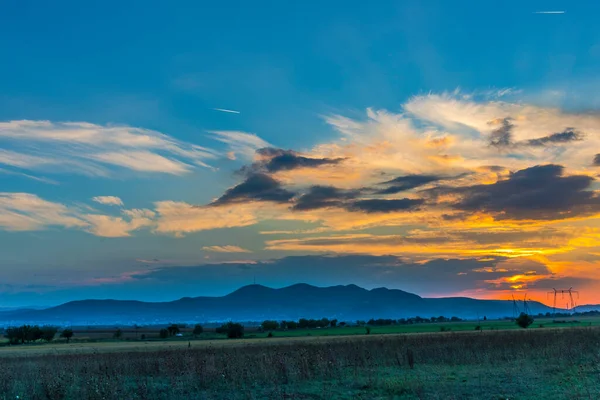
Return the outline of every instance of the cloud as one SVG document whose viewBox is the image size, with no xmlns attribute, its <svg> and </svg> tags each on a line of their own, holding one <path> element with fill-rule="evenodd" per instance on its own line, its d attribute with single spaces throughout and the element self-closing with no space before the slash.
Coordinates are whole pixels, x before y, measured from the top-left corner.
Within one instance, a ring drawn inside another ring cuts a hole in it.
<svg viewBox="0 0 600 400">
<path fill-rule="evenodd" d="M 394 194 L 416 188 L 424 185 L 442 180 L 444 177 L 436 175 L 408 175 L 406 176 L 401 176 L 388 181 L 382 183 L 390 186 L 377 192 L 379 194 Z"/>
<path fill-rule="evenodd" d="M 212 108 L 212 110 L 218 111 L 226 113 L 240 114 L 240 111 L 232 110 L 228 109 L 216 108 Z"/>
<path fill-rule="evenodd" d="M 360 191 L 356 190 L 347 190 L 341 189 L 331 186 L 317 186 L 319 185 L 310 187 L 308 191 L 297 198 L 296 202 L 292 208 L 298 211 L 303 211 L 335 207 L 342 207 L 347 200 L 355 198 L 359 195 Z"/>
<path fill-rule="evenodd" d="M 35 176 L 19 172 L 6 169 L 2 168 L 0 168 L 0 174 L 11 175 L 21 176 L 29 179 L 48 184 L 56 185 L 60 184 L 57 181 L 43 177 Z"/>
<path fill-rule="evenodd" d="M 291 256 L 278 259 L 248 263 L 208 264 L 186 267 L 160 267 L 132 277 L 140 282 L 155 282 L 161 285 L 187 286 L 192 282 L 200 282 L 209 280 L 213 284 L 217 283 L 235 289 L 259 276 L 261 284 L 278 287 L 302 282 L 322 286 L 358 283 L 362 286 L 370 289 L 379 287 L 396 288 L 423 295 L 448 296 L 476 288 L 495 291 L 504 290 L 493 282 L 518 276 L 529 276 L 531 282 L 547 278 L 552 274 L 544 264 L 525 260 L 507 260 L 501 257 L 484 260 L 478 258 L 462 259 L 457 258 L 433 259 L 417 263 L 404 260 L 399 257 L 387 255 L 380 256 L 364 255 L 311 255 L 307 256 Z"/>
<path fill-rule="evenodd" d="M 202 250 L 211 252 L 226 253 L 251 253 L 251 251 L 234 245 L 225 245 L 221 246 L 215 245 L 217 246 L 203 246 Z"/>
<path fill-rule="evenodd" d="M 600 154 L 596 154 L 593 159 L 593 165 L 596 166 L 600 166 Z"/>
<path fill-rule="evenodd" d="M 283 188 L 280 182 L 265 174 L 256 173 L 251 175 L 243 182 L 229 189 L 220 197 L 211 204 L 216 206 L 226 204 L 245 202 L 261 201 L 281 203 L 285 203 L 290 201 L 295 194 Z"/>
<path fill-rule="evenodd" d="M 149 210 L 142 212 L 136 212 L 137 210 L 128 210 L 124 217 L 119 217 L 104 215 L 87 214 L 83 217 L 91 226 L 85 230 L 94 235 L 104 237 L 125 237 L 130 236 L 131 232 L 144 227 L 150 227 L 155 225 L 153 212 Z"/>
<path fill-rule="evenodd" d="M 411 199 L 406 198 L 402 199 L 374 199 L 358 200 L 353 202 L 348 205 L 348 210 L 353 211 L 360 211 L 368 213 L 386 213 L 409 210 L 414 209 L 423 204 L 425 200 L 419 199 Z"/>
<path fill-rule="evenodd" d="M 157 214 L 157 225 L 154 232 L 162 234 L 173 234 L 179 236 L 188 233 L 208 230 L 247 226 L 252 225 L 258 222 L 260 216 L 265 216 L 272 212 L 276 212 L 272 206 L 263 208 L 265 204 L 237 204 L 230 206 L 222 206 L 218 207 L 210 206 L 194 206 L 188 203 L 171 201 L 161 201 L 155 203 L 155 210 Z"/>
<path fill-rule="evenodd" d="M 59 226 L 71 228 L 84 228 L 89 225 L 81 218 L 77 212 L 60 203 L 55 203 L 44 200 L 33 194 L 25 193 L 0 193 L 0 228 L 11 231 L 28 231 L 46 229 L 53 226 Z"/>
<path fill-rule="evenodd" d="M 586 175 L 576 175 L 564 176 L 564 166 L 550 164 L 530 167 L 511 174 L 509 178 L 489 185 L 478 185 L 449 189 L 445 192 L 461 195 L 462 199 L 452 206 L 457 209 L 472 212 L 476 211 L 490 213 L 497 219 L 515 219 L 546 220 L 570 218 L 585 215 L 591 215 L 600 211 L 600 198 L 595 192 L 588 190 L 594 179 Z"/>
<path fill-rule="evenodd" d="M 501 147 L 506 147 L 512 145 L 512 130 L 514 126 L 511 122 L 512 118 L 508 117 L 500 120 L 494 120 L 489 123 L 493 125 L 500 124 L 501 126 L 493 130 L 490 135 L 489 144 L 492 146 L 500 148 Z"/>
<path fill-rule="evenodd" d="M 562 132 L 552 134 L 544 137 L 533 139 L 531 139 L 526 143 L 531 146 L 543 146 L 551 144 L 563 144 L 575 141 L 579 141 L 583 140 L 583 134 L 577 131 L 572 128 L 568 128 Z"/>
<path fill-rule="evenodd" d="M 145 227 L 150 227 L 154 225 L 155 213 L 150 210 L 140 209 L 122 210 L 121 216 L 114 216 L 88 213 L 88 208 L 66 205 L 45 200 L 33 194 L 25 193 L 0 193 L 0 229 L 12 231 L 32 231 L 48 229 L 52 227 L 74 229 L 84 231 L 102 237 L 121 237 L 130 236 L 130 232 Z"/>
<path fill-rule="evenodd" d="M 82 174 L 92 176 L 110 176 L 115 174 L 119 168 L 146 173 L 162 173 L 176 175 L 188 173 L 198 167 L 209 167 L 205 161 L 220 157 L 219 153 L 210 149 L 176 139 L 171 136 L 156 131 L 126 126 L 106 126 L 82 122 L 21 121 L 0 122 L 0 142 L 5 142 L 13 149 L 0 151 L 0 163 L 28 170 L 42 170 L 46 172 Z"/>
<path fill-rule="evenodd" d="M 344 160 L 344 158 L 312 158 L 303 156 L 292 150 L 285 150 L 268 147 L 266 148 L 259 149 L 255 152 L 262 160 L 252 166 L 252 169 L 257 170 L 263 169 L 270 173 L 274 173 L 282 171 L 292 170 L 302 168 L 316 168 L 325 165 L 334 165 L 338 164 Z"/>
<path fill-rule="evenodd" d="M 106 205 L 123 206 L 124 206 L 124 204 L 122 200 L 118 197 L 114 196 L 97 196 L 92 198 L 92 200 L 98 203 Z"/>
<path fill-rule="evenodd" d="M 214 134 L 214 139 L 219 141 L 228 145 L 229 151 L 229 158 L 235 158 L 236 155 L 240 155 L 248 159 L 252 159 L 256 151 L 261 148 L 270 147 L 272 146 L 270 144 L 254 134 L 240 131 L 210 131 L 209 133 Z"/>
</svg>

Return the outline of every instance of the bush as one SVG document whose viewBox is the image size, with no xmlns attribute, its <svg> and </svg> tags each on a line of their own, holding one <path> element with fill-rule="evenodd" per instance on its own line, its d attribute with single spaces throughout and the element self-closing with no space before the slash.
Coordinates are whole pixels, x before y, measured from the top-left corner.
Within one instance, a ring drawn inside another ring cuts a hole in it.
<svg viewBox="0 0 600 400">
<path fill-rule="evenodd" d="M 365 326 L 366 333 L 368 336 L 371 332 L 371 328 L 367 326 L 366 328 Z"/>
<path fill-rule="evenodd" d="M 477 325 L 475 328 L 476 331 L 481 331 L 482 329 L 480 325 Z"/>
<path fill-rule="evenodd" d="M 517 325 L 518 325 L 522 328 L 526 328 L 530 326 L 534 321 L 533 317 L 525 313 L 521 313 L 519 317 L 516 320 Z"/>
<path fill-rule="evenodd" d="M 269 338 L 273 337 L 274 336 L 272 332 L 269 332 L 267 336 Z"/>
<path fill-rule="evenodd" d="M 163 329 L 160 330 L 159 335 L 161 339 L 165 339 L 169 337 L 169 332 L 168 330 L 163 328 Z"/>
<path fill-rule="evenodd" d="M 261 327 L 264 331 L 268 331 L 275 330 L 279 328 L 279 323 L 276 321 L 268 320 L 266 320 L 262 322 Z"/>
<path fill-rule="evenodd" d="M 123 333 L 121 329 L 118 329 L 114 332 L 113 337 L 113 338 L 118 339 L 122 338 Z"/>
<path fill-rule="evenodd" d="M 215 330 L 217 334 L 218 333 L 222 334 L 226 334 L 228 338 L 242 338 L 244 335 L 244 328 L 242 324 L 230 322 L 223 325 Z"/>
<path fill-rule="evenodd" d="M 193 332 L 192 332 L 194 336 L 195 336 L 199 335 L 203 333 L 203 328 L 200 324 L 196 324 L 194 327 Z"/>
<path fill-rule="evenodd" d="M 62 331 L 60 336 L 61 338 L 65 338 L 67 341 L 67 343 L 69 343 L 71 338 L 74 336 L 72 329 L 68 328 Z"/>
<path fill-rule="evenodd" d="M 49 342 L 51 342 L 54 338 L 58 330 L 58 328 L 51 326 L 45 326 L 41 328 L 41 337 L 44 341 Z"/>
</svg>

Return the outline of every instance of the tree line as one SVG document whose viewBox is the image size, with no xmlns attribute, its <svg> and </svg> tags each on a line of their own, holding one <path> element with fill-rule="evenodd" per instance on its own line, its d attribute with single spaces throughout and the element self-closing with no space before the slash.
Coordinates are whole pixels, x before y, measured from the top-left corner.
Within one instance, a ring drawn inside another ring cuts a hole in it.
<svg viewBox="0 0 600 400">
<path fill-rule="evenodd" d="M 39 341 L 51 342 L 55 337 L 59 330 L 58 327 L 52 326 L 24 325 L 17 327 L 10 327 L 5 330 L 4 335 L 9 342 L 9 343 L 14 345 L 19 344 L 31 343 Z M 73 332 L 72 329 L 66 328 L 60 333 L 60 337 L 65 339 L 68 343 L 73 336 Z"/>
<path fill-rule="evenodd" d="M 340 322 L 336 319 L 330 319 L 326 318 L 318 319 L 310 319 L 302 318 L 297 321 L 290 320 L 286 321 L 266 320 L 262 322 L 260 328 L 265 331 L 280 330 L 308 329 L 333 327 L 334 328 L 338 326 L 342 327 L 350 324 L 344 321 Z M 464 320 L 455 316 L 448 318 L 443 316 L 427 318 L 422 318 L 418 316 L 412 318 L 390 319 L 371 319 L 367 321 L 358 320 L 353 324 L 357 326 L 375 326 L 398 325 L 426 323 L 460 322 Z"/>
</svg>

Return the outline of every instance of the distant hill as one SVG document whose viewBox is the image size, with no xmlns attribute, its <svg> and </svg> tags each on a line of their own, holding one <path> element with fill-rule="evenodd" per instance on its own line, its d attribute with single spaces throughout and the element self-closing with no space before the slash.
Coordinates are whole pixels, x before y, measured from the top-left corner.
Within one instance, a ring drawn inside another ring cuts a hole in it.
<svg viewBox="0 0 600 400">
<path fill-rule="evenodd" d="M 394 319 L 411 317 L 454 316 L 467 319 L 487 318 L 498 318 L 513 315 L 513 301 L 485 300 L 459 297 L 441 298 L 423 298 L 418 295 L 395 289 L 380 288 L 369 290 L 353 285 L 325 287 L 317 287 L 306 284 L 297 284 L 278 289 L 257 285 L 245 286 L 223 297 L 188 297 L 169 302 L 152 302 L 109 300 L 90 300 L 74 301 L 42 310 L 16 310 L 8 312 L 0 312 L 0 324 L 37 323 L 88 325 L 134 323 L 143 324 L 177 322 L 254 321 L 328 317 L 346 321 L 365 320 L 372 318 L 390 318 Z M 529 302 L 532 314 L 551 312 L 551 308 L 536 302 Z"/>
<path fill-rule="evenodd" d="M 596 305 L 585 305 L 577 306 L 576 309 L 577 312 L 583 312 L 596 311 L 600 311 L 600 305 L 598 304 Z"/>
</svg>

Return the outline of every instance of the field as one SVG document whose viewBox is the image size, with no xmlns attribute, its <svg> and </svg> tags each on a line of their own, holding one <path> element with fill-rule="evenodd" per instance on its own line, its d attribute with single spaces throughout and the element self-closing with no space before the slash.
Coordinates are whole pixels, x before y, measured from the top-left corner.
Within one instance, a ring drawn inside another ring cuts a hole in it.
<svg viewBox="0 0 600 400">
<path fill-rule="evenodd" d="M 393 399 L 600 399 L 600 327 L 575 327 L 570 329 L 538 328 L 523 330 L 471 330 L 440 332 L 438 327 L 437 333 L 369 335 L 352 334 L 354 328 L 341 328 L 350 335 L 279 337 L 231 340 L 109 341 L 64 344 L 9 346 L 1 348 L 0 399 L 108 399 Z"/>
</svg>

